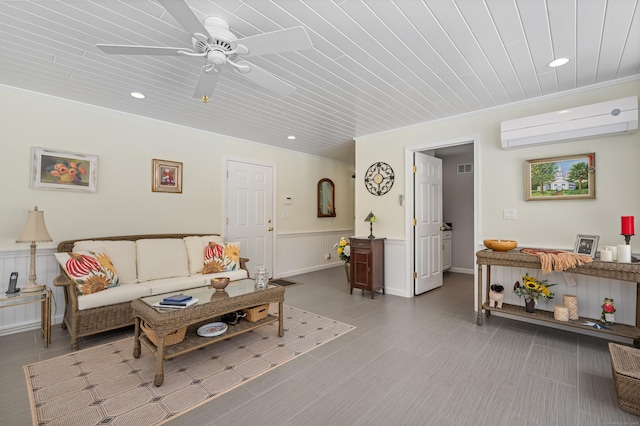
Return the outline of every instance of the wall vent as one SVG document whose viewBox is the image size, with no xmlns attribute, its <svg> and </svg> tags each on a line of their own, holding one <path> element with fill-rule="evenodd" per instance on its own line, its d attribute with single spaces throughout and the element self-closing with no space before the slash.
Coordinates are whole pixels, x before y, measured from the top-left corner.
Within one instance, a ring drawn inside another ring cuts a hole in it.
<svg viewBox="0 0 640 426">
<path fill-rule="evenodd" d="M 473 173 L 473 167 L 472 163 L 466 163 L 464 164 L 457 164 L 457 174 L 462 174 Z"/>
</svg>

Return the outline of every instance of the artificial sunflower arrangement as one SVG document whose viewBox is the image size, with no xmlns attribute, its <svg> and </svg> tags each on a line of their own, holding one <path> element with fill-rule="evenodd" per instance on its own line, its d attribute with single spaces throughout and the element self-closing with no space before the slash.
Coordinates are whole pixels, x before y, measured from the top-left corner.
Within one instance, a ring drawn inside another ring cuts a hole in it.
<svg viewBox="0 0 640 426">
<path fill-rule="evenodd" d="M 345 262 L 349 262 L 350 258 L 350 243 L 346 241 L 347 240 L 343 237 L 342 237 L 339 242 L 334 245 L 339 256 L 341 260 Z"/>
<path fill-rule="evenodd" d="M 554 298 L 555 294 L 549 290 L 549 287 L 556 285 L 558 283 L 548 284 L 548 280 L 542 280 L 540 281 L 535 278 L 530 276 L 526 273 L 522 278 L 523 284 L 517 281 L 514 285 L 514 293 L 523 298 L 528 299 L 533 299 L 537 305 L 540 299 L 547 303 Z"/>
</svg>

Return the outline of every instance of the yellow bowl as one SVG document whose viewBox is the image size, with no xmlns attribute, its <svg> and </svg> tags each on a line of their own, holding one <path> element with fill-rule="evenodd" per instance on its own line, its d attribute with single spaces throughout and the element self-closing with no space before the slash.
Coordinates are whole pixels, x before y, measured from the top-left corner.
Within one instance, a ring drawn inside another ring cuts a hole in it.
<svg viewBox="0 0 640 426">
<path fill-rule="evenodd" d="M 508 251 L 514 249 L 517 245 L 517 241 L 509 240 L 505 240 L 485 239 L 483 242 L 486 247 L 495 251 Z"/>
</svg>

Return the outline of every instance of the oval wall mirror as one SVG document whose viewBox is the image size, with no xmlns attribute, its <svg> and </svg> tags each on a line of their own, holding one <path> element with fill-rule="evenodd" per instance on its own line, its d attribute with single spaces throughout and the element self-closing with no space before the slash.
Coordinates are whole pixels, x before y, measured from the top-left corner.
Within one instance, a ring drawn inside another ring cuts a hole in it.
<svg viewBox="0 0 640 426">
<path fill-rule="evenodd" d="M 331 179 L 326 178 L 322 178 L 318 183 L 318 217 L 335 217 L 335 207 L 334 184 Z"/>
</svg>

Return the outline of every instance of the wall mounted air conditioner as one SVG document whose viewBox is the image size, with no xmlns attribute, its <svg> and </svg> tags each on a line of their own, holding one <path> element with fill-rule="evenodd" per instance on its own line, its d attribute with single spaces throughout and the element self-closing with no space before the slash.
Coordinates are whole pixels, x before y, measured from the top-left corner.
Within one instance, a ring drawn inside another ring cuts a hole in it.
<svg viewBox="0 0 640 426">
<path fill-rule="evenodd" d="M 509 149 L 599 136 L 630 133 L 638 128 L 638 96 L 634 96 L 625 98 L 572 108 L 570 109 L 505 121 L 501 122 L 501 141 L 503 149 Z"/>
</svg>

